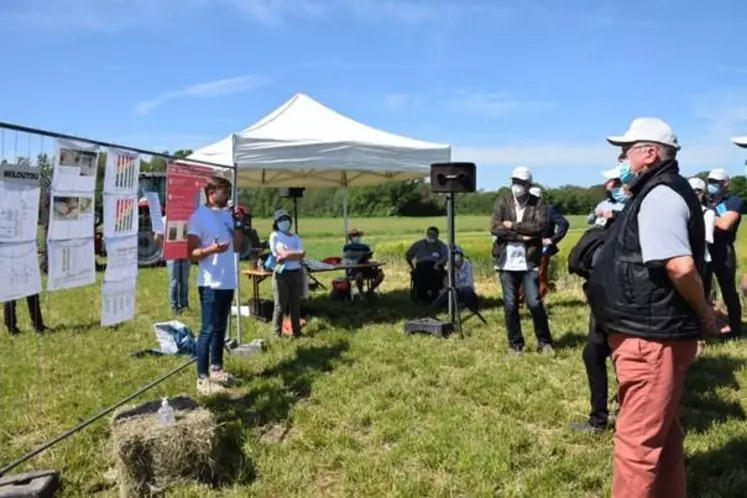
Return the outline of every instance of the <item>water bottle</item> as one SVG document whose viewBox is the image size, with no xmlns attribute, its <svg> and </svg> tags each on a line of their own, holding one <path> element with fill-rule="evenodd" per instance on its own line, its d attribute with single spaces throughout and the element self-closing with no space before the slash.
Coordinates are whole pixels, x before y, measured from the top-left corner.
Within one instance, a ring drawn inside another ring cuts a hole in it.
<svg viewBox="0 0 747 498">
<path fill-rule="evenodd" d="M 160 425 L 165 426 L 169 426 L 175 424 L 175 413 L 173 407 L 169 403 L 168 398 L 163 397 L 161 406 L 158 411 L 158 420 Z"/>
</svg>

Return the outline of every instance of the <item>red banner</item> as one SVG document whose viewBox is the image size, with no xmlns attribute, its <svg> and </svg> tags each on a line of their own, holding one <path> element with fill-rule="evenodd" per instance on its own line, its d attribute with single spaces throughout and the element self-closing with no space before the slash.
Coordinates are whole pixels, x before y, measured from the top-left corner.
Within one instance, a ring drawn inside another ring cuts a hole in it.
<svg viewBox="0 0 747 498">
<path fill-rule="evenodd" d="M 214 173 L 212 169 L 208 167 L 193 165 L 182 163 L 170 162 L 167 168 L 166 203 L 165 211 L 166 215 L 166 222 L 163 246 L 163 260 L 188 259 L 187 237 L 188 233 L 188 221 L 191 216 L 200 205 L 204 186 L 207 181 Z"/>
</svg>

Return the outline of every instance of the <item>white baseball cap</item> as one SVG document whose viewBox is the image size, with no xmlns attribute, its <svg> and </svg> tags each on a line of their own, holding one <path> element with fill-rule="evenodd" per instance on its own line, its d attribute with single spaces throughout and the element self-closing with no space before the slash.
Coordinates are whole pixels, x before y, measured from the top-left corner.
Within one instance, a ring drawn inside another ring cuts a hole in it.
<svg viewBox="0 0 747 498">
<path fill-rule="evenodd" d="M 513 170 L 511 177 L 512 179 L 516 179 L 527 182 L 532 182 L 532 175 L 529 169 L 525 167 L 518 167 Z"/>
<path fill-rule="evenodd" d="M 678 150 L 682 149 L 671 126 L 659 118 L 636 118 L 631 123 L 624 135 L 606 137 L 609 143 L 616 146 L 623 146 L 632 144 L 638 142 L 651 142 L 670 146 Z"/>
<path fill-rule="evenodd" d="M 706 190 L 706 186 L 705 181 L 700 178 L 696 177 L 691 177 L 688 181 L 693 190 L 699 190 L 704 191 Z"/>
<path fill-rule="evenodd" d="M 741 136 L 743 137 L 738 137 L 732 138 L 732 140 L 736 145 L 740 147 L 747 148 L 747 136 Z"/>
<path fill-rule="evenodd" d="M 540 198 L 542 197 L 542 190 L 539 186 L 534 186 L 529 189 L 529 194 L 535 197 Z"/>
<path fill-rule="evenodd" d="M 284 209 L 279 209 L 274 212 L 273 217 L 273 221 L 277 221 L 284 216 L 289 217 L 290 217 L 289 213 Z"/>
<path fill-rule="evenodd" d="M 717 168 L 710 171 L 708 175 L 708 180 L 712 180 L 720 182 L 723 181 L 728 181 L 730 178 L 728 174 L 725 170 L 721 168 Z"/>
</svg>

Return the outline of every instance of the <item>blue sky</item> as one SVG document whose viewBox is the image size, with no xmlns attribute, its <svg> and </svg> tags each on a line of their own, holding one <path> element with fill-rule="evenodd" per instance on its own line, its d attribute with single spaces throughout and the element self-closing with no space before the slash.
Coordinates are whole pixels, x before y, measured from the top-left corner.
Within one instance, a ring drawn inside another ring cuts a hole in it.
<svg viewBox="0 0 747 498">
<path fill-rule="evenodd" d="M 0 5 L 0 59 L 5 70 L 0 83 L 0 120 L 134 145 L 162 149 L 197 148 L 252 124 L 299 91 L 344 114 L 369 125 L 415 138 L 452 144 L 455 158 L 478 163 L 478 186 L 493 189 L 505 183 L 513 166 L 530 166 L 539 182 L 551 185 L 596 183 L 616 159 L 616 151 L 605 143 L 604 136 L 622 133 L 633 117 L 658 116 L 673 124 L 683 146 L 680 159 L 685 174 L 717 166 L 742 175 L 747 152 L 730 143 L 731 136 L 747 134 L 747 1 L 606 0 L 462 1 L 377 0 L 1 0 Z"/>
</svg>

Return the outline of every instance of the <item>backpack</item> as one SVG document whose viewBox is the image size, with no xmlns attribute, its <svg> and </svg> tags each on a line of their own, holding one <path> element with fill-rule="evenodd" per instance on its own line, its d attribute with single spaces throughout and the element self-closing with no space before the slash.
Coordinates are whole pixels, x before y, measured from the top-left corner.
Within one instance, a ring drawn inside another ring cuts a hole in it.
<svg viewBox="0 0 747 498">
<path fill-rule="evenodd" d="M 601 248 L 606 239 L 607 231 L 603 227 L 595 226 L 586 231 L 575 245 L 570 252 L 568 259 L 568 273 L 575 274 L 585 279 L 589 279 L 593 266 L 595 253 Z"/>
</svg>

